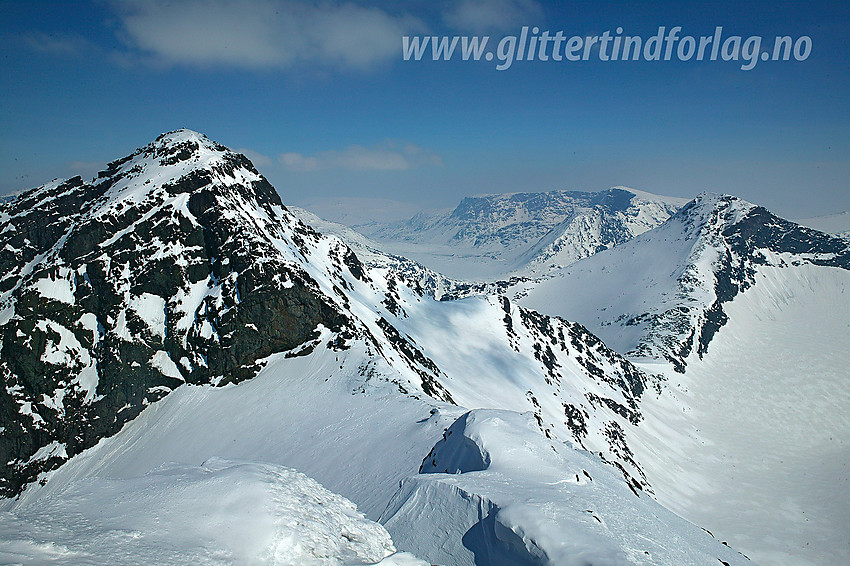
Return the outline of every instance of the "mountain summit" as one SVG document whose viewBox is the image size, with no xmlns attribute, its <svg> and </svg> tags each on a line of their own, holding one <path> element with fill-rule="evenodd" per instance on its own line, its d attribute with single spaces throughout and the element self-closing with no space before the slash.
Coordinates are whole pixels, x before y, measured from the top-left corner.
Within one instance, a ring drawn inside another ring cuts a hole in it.
<svg viewBox="0 0 850 566">
<path fill-rule="evenodd" d="M 6 425 L 0 440 L 3 494 L 12 495 L 46 469 L 115 432 L 147 406 L 183 383 L 225 383 L 253 376 L 255 361 L 277 351 L 292 349 L 314 336 L 317 325 L 339 330 L 346 320 L 321 294 L 301 266 L 303 239 L 318 237 L 284 210 L 276 191 L 245 158 L 193 131 L 181 130 L 164 135 L 130 155 L 112 163 L 88 184 L 78 177 L 36 188 L 3 205 L 0 260 L 5 276 L 0 280 L 3 336 L 2 367 L 7 386 L 0 398 L 0 412 Z"/>
<path fill-rule="evenodd" d="M 509 289 L 523 306 L 579 321 L 608 345 L 645 370 L 662 373 L 667 378 L 661 395 L 646 397 L 640 408 L 645 420 L 627 438 L 660 500 L 678 513 L 741 548 L 755 560 L 780 564 L 841 562 L 847 551 L 845 484 L 850 422 L 850 396 L 847 392 L 850 362 L 850 246 L 845 239 L 807 228 L 775 216 L 764 208 L 730 195 L 703 194 L 687 205 L 662 225 L 631 240 L 573 264 L 548 281 Z M 789 534 L 777 541 L 772 534 L 780 530 Z"/>
<path fill-rule="evenodd" d="M 727 321 L 725 305 L 755 284 L 757 269 L 766 266 L 792 267 L 803 264 L 834 267 L 850 271 L 850 247 L 846 240 L 795 224 L 772 214 L 764 208 L 730 195 L 702 194 L 686 205 L 661 226 L 605 252 L 568 267 L 558 276 L 525 289 L 521 287 L 513 291 L 523 296 L 522 304 L 552 314 L 580 320 L 619 352 L 627 352 L 637 358 L 666 360 L 681 374 L 692 354 L 699 357 L 706 353 L 715 334 Z"/>
</svg>

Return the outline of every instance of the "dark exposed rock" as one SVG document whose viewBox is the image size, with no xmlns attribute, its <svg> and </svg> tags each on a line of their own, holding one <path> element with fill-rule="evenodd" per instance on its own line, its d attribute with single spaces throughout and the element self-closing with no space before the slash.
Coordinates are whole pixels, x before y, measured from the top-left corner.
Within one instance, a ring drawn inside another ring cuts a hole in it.
<svg viewBox="0 0 850 566">
<path fill-rule="evenodd" d="M 441 370 L 407 337 L 402 337 L 398 330 L 382 317 L 377 322 L 387 339 L 404 358 L 409 367 L 420 376 L 422 389 L 427 395 L 450 403 L 454 403 L 450 394 L 438 380 L 438 376 L 442 374 Z"/>
<path fill-rule="evenodd" d="M 14 316 L 0 327 L 0 371 L 4 386 L 0 393 L 0 496 L 14 496 L 39 475 L 117 431 L 145 407 L 184 383 L 234 383 L 255 375 L 258 361 L 273 353 L 294 350 L 303 344 L 314 345 L 319 325 L 341 332 L 348 322 L 322 295 L 306 272 L 280 256 L 263 232 L 267 228 L 252 217 L 233 217 L 240 207 L 250 206 L 274 218 L 275 207 L 288 216 L 274 188 L 258 174 L 249 160 L 203 138 L 171 143 L 166 135 L 126 158 L 112 162 L 91 184 L 77 178 L 30 191 L 0 205 L 0 265 L 5 304 L 14 306 Z M 143 200 L 127 205 L 112 192 L 146 172 L 144 167 L 172 167 L 186 163 L 186 171 L 161 187 L 150 186 Z M 162 330 L 155 330 L 128 304 L 151 295 L 163 303 Z M 33 284 L 39 280 L 60 281 L 70 289 L 73 297 L 62 300 L 43 297 Z M 49 349 L 73 343 L 71 361 L 46 355 Z M 96 378 L 96 390 L 88 390 L 75 381 L 86 367 Z M 222 152 L 221 158 L 206 166 L 196 165 L 201 150 Z M 303 242 L 315 238 L 315 233 L 290 217 L 297 237 Z M 65 454 L 38 452 L 53 443 L 63 446 Z M 350 270 L 366 277 L 355 258 L 346 258 Z M 152 362 L 157 355 L 174 367 L 167 371 Z M 30 274 L 23 267 L 41 255 L 43 259 Z M 202 295 L 196 306 L 185 304 L 194 293 Z M 169 203 L 185 197 L 185 211 Z M 252 181 L 235 182 L 252 175 Z"/>
</svg>

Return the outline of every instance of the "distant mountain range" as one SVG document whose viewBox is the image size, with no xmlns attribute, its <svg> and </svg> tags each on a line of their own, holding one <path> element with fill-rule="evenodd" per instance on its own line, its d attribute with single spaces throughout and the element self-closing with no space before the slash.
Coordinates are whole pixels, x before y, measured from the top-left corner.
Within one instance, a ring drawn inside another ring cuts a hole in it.
<svg viewBox="0 0 850 566">
<path fill-rule="evenodd" d="M 629 239 L 661 224 L 686 203 L 686 199 L 663 197 L 618 186 L 599 193 L 572 191 L 488 195 L 464 198 L 453 211 L 435 214 L 419 214 L 407 220 L 385 224 L 374 223 L 351 225 L 354 229 L 381 244 L 383 249 L 415 260 L 445 275 L 456 279 L 476 281 L 503 279 L 512 276 L 532 277 L 542 275 Z"/>
</svg>

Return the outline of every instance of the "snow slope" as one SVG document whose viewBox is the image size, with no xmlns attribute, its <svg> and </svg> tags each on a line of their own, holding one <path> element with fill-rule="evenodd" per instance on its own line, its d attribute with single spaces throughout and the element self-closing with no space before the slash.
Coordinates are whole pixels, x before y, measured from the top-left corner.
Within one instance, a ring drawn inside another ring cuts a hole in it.
<svg viewBox="0 0 850 566">
<path fill-rule="evenodd" d="M 559 443 L 550 443 L 537 432 L 532 416 L 497 410 L 479 410 L 466 413 L 452 425 L 424 461 L 419 475 L 405 480 L 381 519 L 390 530 L 403 534 L 413 550 L 439 547 L 438 563 L 457 564 L 459 540 L 474 556 L 474 563 L 494 565 L 539 564 L 673 565 L 748 562 L 731 549 L 721 546 L 698 527 L 685 522 L 647 496 L 640 496 L 618 480 L 612 470 L 590 454 Z"/>
<path fill-rule="evenodd" d="M 4 528 L 0 540 L 0 559 L 5 563 L 40 564 L 126 564 L 141 561 L 158 564 L 242 564 L 246 565 L 269 564 L 295 566 L 354 565 L 379 563 L 418 566 L 427 564 L 408 554 L 396 554 L 388 533 L 379 524 L 366 520 L 350 501 L 332 493 L 296 470 L 270 464 L 244 463 L 212 458 L 199 465 L 165 464 L 137 477 L 123 479 L 98 477 L 85 478 L 68 485 L 59 496 L 44 498 L 25 508 L 0 513 Z"/>
<path fill-rule="evenodd" d="M 850 382 L 850 274 L 843 269 L 805 265 L 788 274 L 789 270 L 770 266 L 760 271 L 754 288 L 735 298 L 727 308 L 729 321 L 719 332 L 704 358 L 679 377 L 669 397 L 647 398 L 642 406 L 647 420 L 636 433 L 646 441 L 636 443 L 637 459 L 648 466 L 647 473 L 660 501 L 679 514 L 703 526 L 762 565 L 828 565 L 846 562 L 850 554 L 850 395 L 847 387 Z"/>
<path fill-rule="evenodd" d="M 696 198 L 664 224 L 629 241 L 566 268 L 554 278 L 542 282 L 519 284 L 510 291 L 524 306 L 581 322 L 616 351 L 627 353 L 634 359 L 666 361 L 681 373 L 692 353 L 700 357 L 708 350 L 712 337 L 728 318 L 722 305 L 754 285 L 753 276 L 761 265 L 789 266 L 789 272 L 802 263 L 850 268 L 850 246 L 843 240 L 799 226 L 774 216 L 764 209 L 732 196 L 705 194 Z"/>
<path fill-rule="evenodd" d="M 704 195 L 657 229 L 565 269 L 562 277 L 543 282 L 520 302 L 581 321 L 616 350 L 629 353 L 645 370 L 664 373 L 668 381 L 658 395 L 645 395 L 640 405 L 645 421 L 626 432 L 660 502 L 740 549 L 761 565 L 825 565 L 845 562 L 850 555 L 847 543 L 850 424 L 850 397 L 846 392 L 850 377 L 850 273 L 845 242 L 776 218 L 758 207 L 731 197 Z"/>
<path fill-rule="evenodd" d="M 591 557 L 611 559 L 612 564 L 706 564 L 721 559 L 731 564 L 748 564 L 744 558 L 661 507 L 650 497 L 627 486 L 619 473 L 595 456 L 542 436 L 533 415 L 507 411 L 476 411 L 465 415 L 460 408 L 401 395 L 381 374 L 393 370 L 378 365 L 366 381 L 357 368 L 365 352 L 354 348 L 342 354 L 320 346 L 310 357 L 274 356 L 256 378 L 228 387 L 186 386 L 147 408 L 121 431 L 52 472 L 45 486 L 28 490 L 1 514 L 6 525 L 0 548 L 31 551 L 40 539 L 53 545 L 37 552 L 75 552 L 81 548 L 70 539 L 78 534 L 124 540 L 114 552 L 147 551 L 180 563 L 198 555 L 226 562 L 229 555 L 214 552 L 247 552 L 260 563 L 279 564 L 268 553 L 284 547 L 283 558 L 292 556 L 281 521 L 291 516 L 306 528 L 310 517 L 317 521 L 299 552 L 309 553 L 340 543 L 346 553 L 362 548 L 359 561 L 392 551 L 387 538 L 356 516 L 348 505 L 316 487 L 314 482 L 280 466 L 295 468 L 357 503 L 371 519 L 381 517 L 397 548 L 415 553 L 433 563 L 463 566 L 484 563 L 501 564 L 507 557 L 496 544 L 512 544 L 513 564 L 579 564 Z M 221 514 L 238 515 L 252 509 L 253 540 L 240 539 L 237 532 L 211 538 Z M 131 503 L 148 506 L 138 519 L 121 519 L 113 504 L 100 503 L 112 493 L 126 493 Z M 188 526 L 189 542 L 177 531 L 158 541 L 156 520 L 170 517 Z M 88 530 L 68 523 L 76 510 L 101 513 Z M 183 516 L 200 492 L 222 493 L 202 509 Z M 273 507 L 257 518 L 256 509 L 269 493 L 294 504 Z M 451 442 L 468 437 L 485 455 L 480 466 L 471 465 L 470 445 Z M 351 529 L 348 543 L 332 537 L 337 520 Z M 299 480 L 276 495 L 280 476 Z M 150 501 L 164 501 L 164 508 L 151 516 Z M 309 503 L 318 494 L 326 502 L 319 511 Z M 458 475 L 432 473 L 437 465 Z M 488 521 L 497 519 L 500 526 L 493 532 Z"/>
</svg>

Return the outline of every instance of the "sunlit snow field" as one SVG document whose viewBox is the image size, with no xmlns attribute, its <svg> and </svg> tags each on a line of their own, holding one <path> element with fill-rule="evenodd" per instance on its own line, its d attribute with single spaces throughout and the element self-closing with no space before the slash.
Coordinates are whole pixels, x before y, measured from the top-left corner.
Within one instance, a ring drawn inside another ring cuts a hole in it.
<svg viewBox="0 0 850 566">
<path fill-rule="evenodd" d="M 644 404 L 647 420 L 636 432 L 650 448 L 639 454 L 661 503 L 706 528 L 763 566 L 830 566 L 845 563 L 850 554 L 850 373 L 850 274 L 840 269 L 800 266 L 795 270 L 764 268 L 755 288 L 737 297 L 727 308 L 730 320 L 718 333 L 702 363 L 692 363 L 682 381 L 678 401 L 648 397 Z M 670 408 L 681 403 L 690 409 L 677 413 Z M 823 346 L 838 343 L 838 349 Z"/>
</svg>

